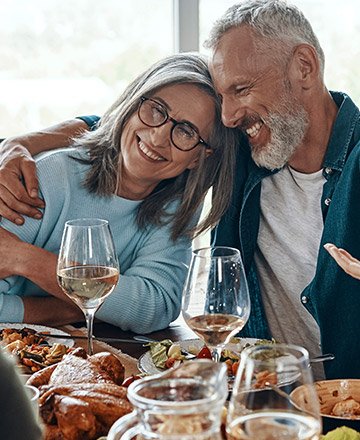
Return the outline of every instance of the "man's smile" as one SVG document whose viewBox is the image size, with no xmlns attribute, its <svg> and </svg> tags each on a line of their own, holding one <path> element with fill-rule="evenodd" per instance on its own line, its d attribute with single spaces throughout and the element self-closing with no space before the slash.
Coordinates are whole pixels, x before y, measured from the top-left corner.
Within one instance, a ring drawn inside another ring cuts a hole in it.
<svg viewBox="0 0 360 440">
<path fill-rule="evenodd" d="M 263 124 L 263 122 L 261 121 L 257 121 L 257 122 L 245 130 L 245 131 L 250 138 L 252 138 L 256 136 L 259 132 Z"/>
</svg>

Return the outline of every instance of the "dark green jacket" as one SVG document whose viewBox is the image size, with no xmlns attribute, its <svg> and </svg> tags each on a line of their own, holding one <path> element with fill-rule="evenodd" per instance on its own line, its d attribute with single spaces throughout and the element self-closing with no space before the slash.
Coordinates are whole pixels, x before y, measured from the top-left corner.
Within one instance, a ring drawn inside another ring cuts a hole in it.
<svg viewBox="0 0 360 440">
<path fill-rule="evenodd" d="M 360 281 L 352 278 L 343 271 L 323 248 L 324 243 L 331 242 L 346 249 L 360 260 L 360 111 L 347 95 L 333 92 L 332 96 L 339 108 L 323 165 L 323 172 L 326 179 L 323 189 L 321 204 L 324 222 L 324 228 L 319 250 L 316 272 L 313 279 L 300 295 L 299 299 L 316 320 L 320 328 L 323 353 L 335 353 L 335 360 L 324 364 L 327 378 L 360 378 Z M 233 246 L 241 250 L 246 268 L 252 303 L 252 309 L 249 321 L 242 332 L 242 336 L 265 338 L 270 336 L 261 297 L 254 260 L 259 225 L 261 180 L 272 172 L 257 167 L 251 159 L 248 147 L 239 147 L 236 177 L 231 205 L 213 234 L 213 244 Z"/>
</svg>

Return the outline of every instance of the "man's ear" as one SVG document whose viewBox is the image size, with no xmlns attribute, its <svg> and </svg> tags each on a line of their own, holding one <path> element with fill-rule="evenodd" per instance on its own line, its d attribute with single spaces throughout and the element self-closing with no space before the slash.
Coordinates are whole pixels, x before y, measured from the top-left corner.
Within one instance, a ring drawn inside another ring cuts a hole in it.
<svg viewBox="0 0 360 440">
<path fill-rule="evenodd" d="M 294 49 L 290 66 L 289 71 L 289 76 L 290 80 L 294 80 L 300 84 L 302 88 L 307 89 L 313 85 L 314 81 L 318 80 L 320 73 L 320 64 L 318 56 L 315 48 L 310 45 L 306 44 L 300 44 Z"/>
<path fill-rule="evenodd" d="M 200 155 L 199 155 L 188 165 L 187 169 L 194 169 L 198 167 L 199 163 Z M 212 153 L 213 155 L 213 150 L 209 148 L 208 147 L 205 151 L 205 159 L 209 157 Z"/>
</svg>

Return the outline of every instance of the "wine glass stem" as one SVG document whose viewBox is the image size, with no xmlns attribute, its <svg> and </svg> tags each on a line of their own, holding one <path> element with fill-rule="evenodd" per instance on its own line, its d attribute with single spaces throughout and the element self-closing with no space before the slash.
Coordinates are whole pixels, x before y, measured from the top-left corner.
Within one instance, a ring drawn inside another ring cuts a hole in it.
<svg viewBox="0 0 360 440">
<path fill-rule="evenodd" d="M 221 346 L 219 347 L 220 346 L 212 348 L 211 352 L 212 356 L 212 360 L 216 362 L 220 362 L 222 350 L 222 348 Z"/>
<path fill-rule="evenodd" d="M 88 352 L 89 355 L 93 355 L 93 327 L 94 317 L 96 310 L 97 309 L 86 309 L 85 308 L 84 313 L 86 320 L 87 332 Z"/>
</svg>

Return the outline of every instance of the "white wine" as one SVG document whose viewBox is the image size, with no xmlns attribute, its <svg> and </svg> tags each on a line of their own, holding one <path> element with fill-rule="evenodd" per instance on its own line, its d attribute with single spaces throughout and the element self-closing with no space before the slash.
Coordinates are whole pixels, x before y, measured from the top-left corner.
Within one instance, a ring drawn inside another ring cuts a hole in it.
<svg viewBox="0 0 360 440">
<path fill-rule="evenodd" d="M 90 309 L 97 308 L 113 290 L 117 283 L 119 278 L 119 272 L 117 268 L 101 266 L 77 266 L 59 270 L 57 275 L 59 284 L 63 291 L 81 307 Z"/>
<path fill-rule="evenodd" d="M 315 440 L 319 440 L 321 432 L 321 424 L 317 419 L 309 415 L 294 413 L 283 411 L 265 411 L 251 413 L 237 418 L 229 424 L 226 429 L 228 440 Z"/>
<path fill-rule="evenodd" d="M 245 324 L 245 320 L 239 317 L 239 316 L 227 314 L 207 314 L 205 315 L 200 315 L 189 319 L 185 318 L 187 324 L 200 338 L 204 340 L 205 344 L 211 347 L 226 343 L 239 331 L 242 329 Z"/>
</svg>

